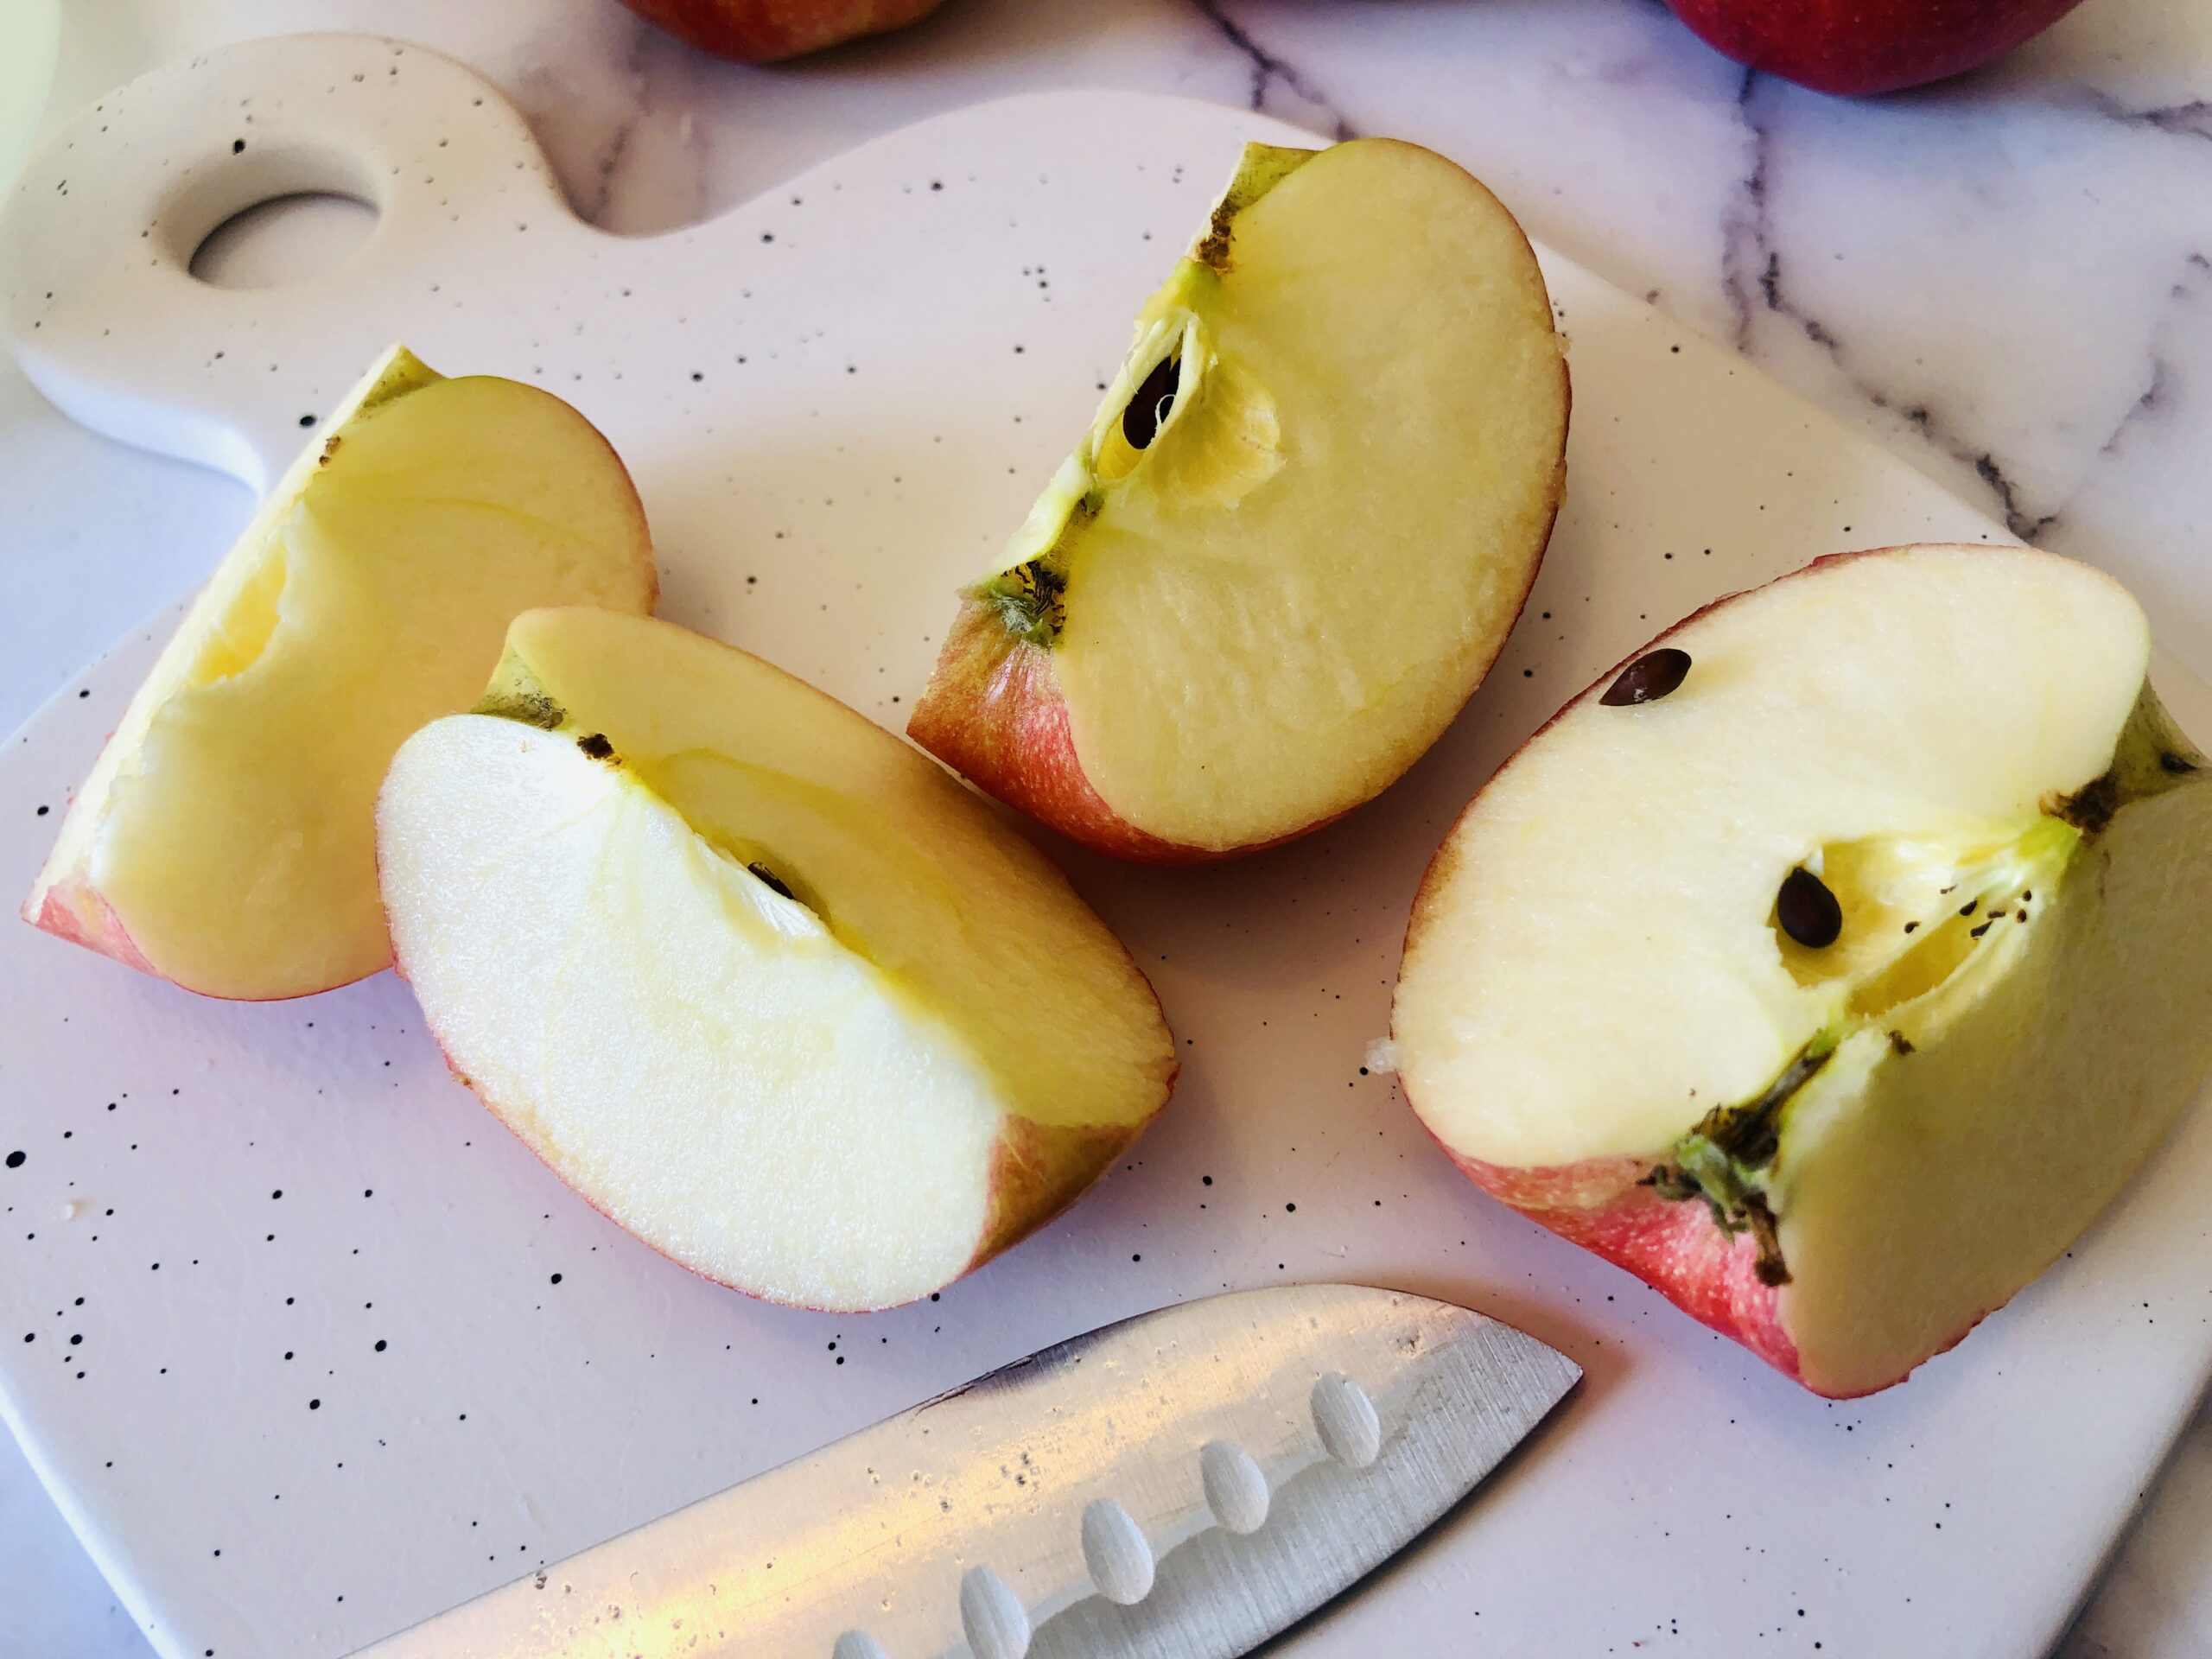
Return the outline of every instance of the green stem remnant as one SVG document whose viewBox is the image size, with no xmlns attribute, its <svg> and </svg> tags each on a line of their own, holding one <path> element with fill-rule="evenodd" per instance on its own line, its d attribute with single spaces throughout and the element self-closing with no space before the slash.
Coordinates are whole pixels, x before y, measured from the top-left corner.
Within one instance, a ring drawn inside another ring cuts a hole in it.
<svg viewBox="0 0 2212 1659">
<path fill-rule="evenodd" d="M 566 710 L 541 691 L 502 690 L 489 692 L 468 712 L 512 720 L 546 731 L 556 730 L 566 721 Z"/>
<path fill-rule="evenodd" d="M 975 599 L 995 608 L 1007 629 L 1024 643 L 1050 648 L 1065 625 L 1065 575 L 1048 560 L 1032 559 L 988 578 L 971 591 Z"/>
<path fill-rule="evenodd" d="M 1859 976 L 1841 1010 L 1843 1022 L 1810 1040 L 1758 1096 L 1713 1110 L 1679 1139 L 1643 1181 L 1667 1200 L 1705 1202 L 1725 1236 L 1749 1231 L 1757 1242 L 1757 1276 L 1770 1287 L 1789 1282 L 1765 1178 L 1779 1153 L 1783 1119 L 1789 1101 L 1821 1069 L 1846 1034 L 1871 1027 L 1885 1030 L 1893 1056 L 1903 1060 L 1916 1052 L 1914 1041 L 1892 1023 L 1908 1006 L 1923 1010 L 1947 988 L 1968 984 L 1972 965 L 2009 942 L 2012 930 L 1986 945 L 1979 944 L 2007 915 L 2026 923 L 2033 892 L 2056 887 L 2079 847 L 2102 834 L 2118 812 L 2137 801 L 2212 779 L 2212 766 L 2176 727 L 2146 683 L 2118 739 L 2111 763 L 2101 776 L 2072 793 L 2047 797 L 2041 815 L 2010 842 L 1957 868 L 1899 934 L 1882 933 L 1894 943 L 1918 935 L 1885 960 L 1879 952 L 1840 961 L 1834 951 L 1841 919 L 1857 903 L 1916 905 L 1910 899 L 1884 899 L 1882 849 L 1870 842 L 1827 848 L 1822 878 L 1798 868 L 1789 879 L 1803 887 L 1794 916 L 1778 899 L 1777 928 L 1786 964 L 1834 963 L 1834 976 Z M 1808 894 L 1824 901 L 1815 927 L 1806 921 Z M 1820 982 L 1821 975 L 1793 964 L 1801 983 Z M 1910 877 L 1913 860 L 1888 862 Z M 1907 842 L 1887 849 L 1892 854 L 1914 852 Z M 1831 882 L 1847 890 L 1840 906 Z"/>
<path fill-rule="evenodd" d="M 2118 741 L 2113 764 L 2103 775 L 2072 795 L 2047 804 L 2045 810 L 2092 837 L 2101 831 L 2120 806 L 2202 779 L 2207 759 L 2178 728 L 2147 683 Z"/>
<path fill-rule="evenodd" d="M 1247 143 L 1236 174 L 1212 210 L 1208 228 L 1194 245 L 1191 257 L 1198 263 L 1224 272 L 1230 267 L 1234 219 L 1320 151 L 1254 143 Z"/>
<path fill-rule="evenodd" d="M 1777 1287 L 1789 1282 L 1789 1275 L 1779 1246 L 1774 1216 L 1758 1174 L 1771 1164 L 1778 1150 L 1782 1107 L 1825 1065 L 1836 1048 L 1834 1037 L 1824 1035 L 1808 1044 L 1760 1095 L 1747 1102 L 1714 1109 L 1675 1143 L 1670 1160 L 1653 1169 L 1643 1181 L 1669 1201 L 1704 1200 L 1724 1234 L 1751 1233 L 1758 1249 L 1755 1270 L 1762 1283 Z"/>
</svg>

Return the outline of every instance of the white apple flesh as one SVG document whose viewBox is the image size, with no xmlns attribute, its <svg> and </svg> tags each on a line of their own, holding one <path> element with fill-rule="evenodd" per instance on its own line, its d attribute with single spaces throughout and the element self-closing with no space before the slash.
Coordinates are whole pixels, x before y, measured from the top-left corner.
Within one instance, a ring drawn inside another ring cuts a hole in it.
<svg viewBox="0 0 2212 1659">
<path fill-rule="evenodd" d="M 779 1301 L 855 1311 L 926 1295 L 1032 1230 L 1077 1196 L 1165 1103 L 1176 1068 L 1172 1041 L 1147 982 L 1113 936 L 1038 852 L 937 766 L 849 709 L 754 658 L 671 625 L 589 610 L 550 610 L 518 618 L 482 712 L 435 721 L 401 747 L 379 798 L 379 855 L 395 953 L 454 1069 L 555 1172 L 615 1222 L 681 1263 L 722 1283 Z"/>
<path fill-rule="evenodd" d="M 1841 556 L 1711 607 L 1654 643 L 1688 661 L 1638 658 L 1566 709 L 1478 795 L 1437 855 L 1416 904 L 1393 1017 L 1405 1090 L 1423 1121 L 1476 1181 L 1558 1231 L 1618 1261 L 1821 1393 L 1848 1396 L 1892 1383 L 2001 1305 L 2065 1249 L 2159 1143 L 2212 1065 L 2212 794 L 2201 757 L 2164 716 L 2147 684 L 2148 626 L 2119 585 L 2085 567 L 2030 550 L 1932 546 Z M 1605 698 L 1641 679 L 1662 694 L 1640 703 Z"/>
</svg>

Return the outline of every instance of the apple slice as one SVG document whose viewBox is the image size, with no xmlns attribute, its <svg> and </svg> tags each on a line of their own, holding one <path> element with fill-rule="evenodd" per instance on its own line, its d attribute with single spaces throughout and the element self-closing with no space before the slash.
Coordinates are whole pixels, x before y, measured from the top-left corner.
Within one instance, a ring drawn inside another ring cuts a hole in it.
<svg viewBox="0 0 2212 1659">
<path fill-rule="evenodd" d="M 397 346 L 371 371 L 270 494 L 194 604 L 135 696 L 73 804 L 22 913 L 36 925 L 202 994 L 258 1001 L 321 991 L 381 969 L 391 959 L 376 881 L 372 800 L 392 752 L 423 721 L 469 704 L 496 661 L 508 621 L 531 606 L 566 601 L 650 611 L 658 584 L 643 509 L 620 461 L 581 414 L 546 391 L 488 376 L 446 379 Z"/>
<path fill-rule="evenodd" d="M 1444 158 L 1402 142 L 1361 139 L 1319 152 L 1250 146 L 1203 237 L 1138 315 L 1135 341 L 1091 426 L 989 575 L 966 593 L 909 733 L 987 791 L 1101 851 L 1152 862 L 1194 862 L 1281 842 L 1342 815 L 1393 782 L 1444 730 L 1494 661 L 1534 580 L 1561 494 L 1567 377 L 1541 272 L 1519 226 L 1484 186 Z"/>
<path fill-rule="evenodd" d="M 1816 1391 L 1847 1397 L 1891 1384 L 2007 1300 L 2068 1246 L 2160 1142 L 2212 1065 L 2212 783 L 2149 689 L 2145 616 L 2117 583 L 2088 568 L 2032 550 L 1934 546 L 1840 556 L 1699 613 L 1566 709 L 1478 793 L 1439 852 L 1416 900 L 1393 1018 L 1402 1084 L 1416 1112 L 1476 1183 L 1564 1236 L 1611 1258 Z"/>
<path fill-rule="evenodd" d="M 849 1311 L 921 1297 L 1019 1240 L 1074 1199 L 1164 1104 L 1178 1068 L 1156 999 L 1124 949 L 1039 853 L 936 766 L 854 711 L 757 658 L 668 623 L 566 608 L 519 617 L 480 712 L 435 721 L 401 747 L 378 801 L 379 854 L 395 953 L 454 1071 L 565 1182 L 643 1241 L 710 1279 L 776 1300 Z"/>
</svg>

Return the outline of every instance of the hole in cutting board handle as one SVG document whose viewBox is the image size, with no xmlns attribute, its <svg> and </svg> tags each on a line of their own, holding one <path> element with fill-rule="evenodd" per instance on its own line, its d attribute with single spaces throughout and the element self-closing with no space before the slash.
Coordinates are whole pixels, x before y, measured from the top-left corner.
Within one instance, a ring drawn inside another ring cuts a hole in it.
<svg viewBox="0 0 2212 1659">
<path fill-rule="evenodd" d="M 376 206 L 358 197 L 338 191 L 295 191 L 261 200 L 229 215 L 206 234 L 189 257 L 188 268 L 193 277 L 218 287 L 237 289 L 270 289 L 302 283 L 338 267 L 360 249 L 374 231 L 379 217 Z"/>
</svg>

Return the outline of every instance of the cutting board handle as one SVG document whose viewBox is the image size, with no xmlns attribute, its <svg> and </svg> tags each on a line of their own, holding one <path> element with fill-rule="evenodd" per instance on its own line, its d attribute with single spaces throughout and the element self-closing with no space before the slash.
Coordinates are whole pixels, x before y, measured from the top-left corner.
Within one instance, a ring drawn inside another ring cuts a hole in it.
<svg viewBox="0 0 2212 1659">
<path fill-rule="evenodd" d="M 302 434 L 410 320 L 435 307 L 440 270 L 463 267 L 495 237 L 572 234 L 578 226 L 533 135 L 499 91 L 463 66 L 420 46 L 364 35 L 315 33 L 249 41 L 162 67 L 118 90 L 76 117 L 29 162 L 0 213 L 0 330 L 32 380 L 60 409 L 89 428 L 136 446 L 213 466 L 262 490 L 302 444 Z M 366 243 L 335 268 L 290 286 L 232 290 L 194 278 L 189 264 L 207 235 L 238 213 L 267 200 L 304 192 L 340 193 L 371 206 L 378 219 Z"/>
</svg>

